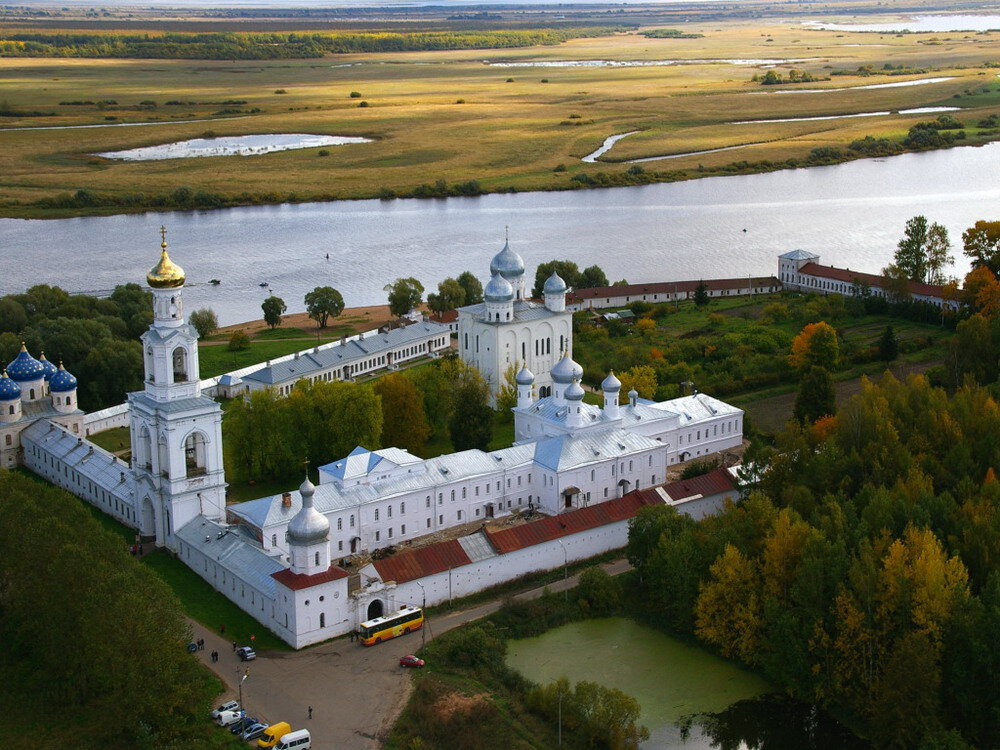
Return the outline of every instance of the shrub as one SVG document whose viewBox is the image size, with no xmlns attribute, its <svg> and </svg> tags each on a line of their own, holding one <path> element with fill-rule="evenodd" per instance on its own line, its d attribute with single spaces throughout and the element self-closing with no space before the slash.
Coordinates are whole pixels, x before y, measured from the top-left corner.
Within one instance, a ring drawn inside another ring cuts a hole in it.
<svg viewBox="0 0 1000 750">
<path fill-rule="evenodd" d="M 560 163 L 552 170 L 555 172 L 566 172 L 567 168 L 565 164 L 561 163 Z"/>
<path fill-rule="evenodd" d="M 363 100 L 358 105 L 358 107 L 364 108 L 369 107 L 369 103 L 368 102 Z"/>
<path fill-rule="evenodd" d="M 353 91 L 349 93 L 349 98 L 361 98 L 362 94 L 357 91 Z"/>
<path fill-rule="evenodd" d="M 456 100 L 456 104 L 463 104 L 465 103 L 465 99 L 463 98 L 461 98 Z"/>
<path fill-rule="evenodd" d="M 248 349 L 250 344 L 250 337 L 245 331 L 240 330 L 232 332 L 228 342 L 228 349 L 231 351 L 242 351 Z"/>
<path fill-rule="evenodd" d="M 317 155 L 321 157 L 325 157 L 330 155 L 330 151 L 326 149 L 320 149 L 317 154 Z"/>
<path fill-rule="evenodd" d="M 284 89 L 276 89 L 275 91 L 274 89 L 274 94 L 278 94 L 278 95 L 282 94 L 286 94 L 288 92 Z"/>
<path fill-rule="evenodd" d="M 547 83 L 550 81 L 546 78 L 542 78 L 540 82 L 543 83 Z"/>
<path fill-rule="evenodd" d="M 511 83 L 514 82 L 515 79 L 513 78 L 507 78 L 506 81 L 507 83 Z"/>
</svg>

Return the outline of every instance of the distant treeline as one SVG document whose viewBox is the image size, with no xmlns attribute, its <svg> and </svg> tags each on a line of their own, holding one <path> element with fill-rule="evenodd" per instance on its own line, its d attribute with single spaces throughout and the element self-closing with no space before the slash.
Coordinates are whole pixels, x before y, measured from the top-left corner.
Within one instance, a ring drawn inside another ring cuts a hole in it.
<svg viewBox="0 0 1000 750">
<path fill-rule="evenodd" d="M 621 27 L 591 27 L 561 30 L 547 29 L 473 31 L 442 31 L 407 33 L 387 32 L 279 33 L 123 34 L 76 33 L 72 34 L 8 33 L 0 37 L 0 57 L 70 57 L 95 58 L 198 59 L 237 59 L 248 60 L 322 57 L 327 54 L 390 52 L 437 50 L 509 48 L 557 44 L 573 38 L 605 35 L 620 31 Z"/>
<path fill-rule="evenodd" d="M 691 39 L 698 38 L 702 38 L 705 36 L 700 33 L 691 33 L 683 32 L 677 29 L 663 28 L 659 28 L 641 32 L 644 37 L 651 38 Z"/>
</svg>

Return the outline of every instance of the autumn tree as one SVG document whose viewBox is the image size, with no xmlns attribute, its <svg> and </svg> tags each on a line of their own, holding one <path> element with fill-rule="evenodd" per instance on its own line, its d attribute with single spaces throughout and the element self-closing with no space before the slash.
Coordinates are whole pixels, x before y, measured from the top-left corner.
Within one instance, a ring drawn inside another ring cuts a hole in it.
<svg viewBox="0 0 1000 750">
<path fill-rule="evenodd" d="M 655 322 L 649 318 L 640 318 L 636 323 L 635 328 L 643 337 L 647 337 L 655 330 L 656 326 Z"/>
<path fill-rule="evenodd" d="M 388 302 L 391 314 L 396 317 L 402 317 L 421 304 L 424 286 L 415 277 L 397 278 L 392 284 L 384 286 L 384 291 L 388 293 Z"/>
<path fill-rule="evenodd" d="M 308 316 L 317 322 L 320 328 L 325 328 L 329 318 L 336 318 L 341 314 L 345 306 L 344 299 L 339 291 L 329 286 L 320 286 L 305 294 L 304 300 Z"/>
<path fill-rule="evenodd" d="M 964 254 L 969 257 L 974 268 L 988 268 L 996 276 L 1000 276 L 1000 221 L 991 221 L 980 220 L 962 234 Z"/>
<path fill-rule="evenodd" d="M 466 292 L 464 287 L 457 279 L 449 278 L 439 283 L 437 293 L 429 293 L 427 299 L 427 305 L 430 310 L 441 313 L 458 308 L 466 304 Z"/>
<path fill-rule="evenodd" d="M 881 285 L 888 301 L 895 304 L 904 303 L 911 299 L 910 280 L 907 271 L 896 264 L 890 264 L 881 271 Z"/>
<path fill-rule="evenodd" d="M 650 399 L 654 398 L 658 386 L 656 372 L 650 365 L 637 365 L 617 375 L 622 384 L 620 393 L 627 394 L 632 390 L 636 390 L 641 398 Z"/>
<path fill-rule="evenodd" d="M 718 647 L 724 656 L 738 658 L 750 664 L 756 661 L 761 613 L 759 573 L 753 560 L 747 557 L 731 544 L 727 544 L 723 553 L 710 567 L 710 578 L 701 585 L 695 606 L 696 632 L 699 638 Z"/>
<path fill-rule="evenodd" d="M 801 378 L 793 412 L 794 417 L 800 422 L 807 425 L 811 424 L 822 417 L 835 414 L 836 410 L 836 398 L 832 380 L 829 371 L 821 367 L 813 365 L 808 368 Z"/>
<path fill-rule="evenodd" d="M 518 397 L 516 379 L 516 375 L 519 368 L 517 363 L 513 363 L 505 369 L 495 400 L 496 410 L 499 414 L 499 418 L 506 422 L 513 420 L 513 415 L 511 411 L 517 404 Z"/>
<path fill-rule="evenodd" d="M 273 330 L 276 327 L 281 325 L 282 319 L 282 315 L 287 311 L 287 306 L 284 301 L 276 296 L 272 295 L 265 299 L 261 306 L 265 323 Z"/>
<path fill-rule="evenodd" d="M 839 359 L 839 343 L 836 331 L 827 323 L 822 322 L 807 324 L 792 342 L 789 364 L 803 372 L 811 366 L 821 367 L 829 371 L 835 369 Z"/>
<path fill-rule="evenodd" d="M 395 446 L 419 455 L 425 447 L 430 431 L 425 412 L 423 400 L 412 380 L 404 373 L 397 372 L 386 375 L 377 379 L 373 386 L 375 393 L 380 397 L 382 416 L 381 445 L 386 446 Z"/>
</svg>

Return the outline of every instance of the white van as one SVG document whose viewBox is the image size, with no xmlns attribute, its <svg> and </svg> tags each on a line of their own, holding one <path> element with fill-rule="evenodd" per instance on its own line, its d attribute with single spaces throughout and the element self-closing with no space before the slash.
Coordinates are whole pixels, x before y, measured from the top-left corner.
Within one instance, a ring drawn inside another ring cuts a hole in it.
<svg viewBox="0 0 1000 750">
<path fill-rule="evenodd" d="M 308 750 L 311 746 L 311 738 L 309 730 L 304 729 L 284 734 L 273 750 Z"/>
</svg>

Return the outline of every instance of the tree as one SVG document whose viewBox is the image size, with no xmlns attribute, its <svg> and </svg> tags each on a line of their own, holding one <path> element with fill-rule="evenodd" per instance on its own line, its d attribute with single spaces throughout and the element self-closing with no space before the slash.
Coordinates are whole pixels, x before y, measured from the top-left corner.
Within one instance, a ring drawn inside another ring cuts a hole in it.
<svg viewBox="0 0 1000 750">
<path fill-rule="evenodd" d="M 951 245 L 947 230 L 944 226 L 938 223 L 932 223 L 928 229 L 927 244 L 925 249 L 927 270 L 927 279 L 928 283 L 940 285 L 945 283 L 946 279 L 944 268 L 954 263 L 954 257 L 950 255 Z"/>
<path fill-rule="evenodd" d="M 920 215 L 909 219 L 905 226 L 904 235 L 898 244 L 894 259 L 894 263 L 907 278 L 912 281 L 923 281 L 927 274 L 927 263 L 926 246 L 928 242 L 928 222 L 924 216 Z"/>
<path fill-rule="evenodd" d="M 345 308 L 344 300 L 340 292 L 334 288 L 327 286 L 320 286 L 305 294 L 304 300 L 308 316 L 317 322 L 320 328 L 325 328 L 329 317 L 337 318 Z"/>
<path fill-rule="evenodd" d="M 697 307 L 701 307 L 706 305 L 710 302 L 707 286 L 704 281 L 700 281 L 694 292 L 694 301 Z"/>
<path fill-rule="evenodd" d="M 655 330 L 656 326 L 655 322 L 651 319 L 647 318 L 641 318 L 636 323 L 636 329 L 643 337 L 647 337 L 651 332 Z"/>
<path fill-rule="evenodd" d="M 218 328 L 218 320 L 216 315 L 212 309 L 208 308 L 204 308 L 193 311 L 190 315 L 188 319 L 191 325 L 197 330 L 199 337 L 203 339 L 210 335 Z"/>
<path fill-rule="evenodd" d="M 980 220 L 962 234 L 964 254 L 971 259 L 972 267 L 977 268 L 984 267 L 993 272 L 994 276 L 1000 276 L 1000 221 L 990 221 Z"/>
<path fill-rule="evenodd" d="M 695 607 L 696 623 L 696 632 L 699 638 L 719 647 L 722 656 L 739 658 L 750 664 L 756 662 L 759 637 L 760 618 L 759 575 L 755 563 L 731 544 L 727 544 L 724 551 L 710 567 L 711 578 L 702 584 Z"/>
<path fill-rule="evenodd" d="M 609 286 L 609 281 L 603 270 L 598 265 L 594 265 L 583 269 L 578 280 L 579 288 L 605 287 Z"/>
<path fill-rule="evenodd" d="M 10 297 L 0 298 L 0 332 L 20 333 L 28 322 L 28 317 L 23 305 L 16 300 Z"/>
<path fill-rule="evenodd" d="M 495 402 L 496 410 L 499 414 L 499 418 L 505 422 L 509 422 L 513 419 L 513 415 L 511 411 L 517 404 L 518 395 L 516 379 L 516 375 L 518 371 L 518 363 L 513 363 L 506 368 L 496 396 Z"/>
<path fill-rule="evenodd" d="M 423 451 L 430 433 L 422 398 L 413 382 L 406 374 L 397 372 L 386 375 L 377 379 L 372 387 L 381 399 L 382 421 L 381 442 L 383 446 L 395 446 L 417 454 Z"/>
<path fill-rule="evenodd" d="M 465 370 L 460 381 L 454 385 L 454 408 L 449 424 L 453 447 L 458 451 L 473 449 L 486 450 L 493 435 L 493 421 L 494 413 L 489 404 L 490 389 L 488 384 L 476 370 Z"/>
<path fill-rule="evenodd" d="M 281 324 L 282 320 L 282 314 L 287 310 L 287 306 L 281 298 L 272 295 L 265 299 L 261 306 L 264 316 L 264 320 L 272 330 Z"/>
<path fill-rule="evenodd" d="M 824 416 L 836 414 L 835 393 L 829 371 L 821 367 L 815 366 L 810 366 L 801 379 L 799 390 L 794 406 L 793 415 L 799 422 L 809 425 Z"/>
<path fill-rule="evenodd" d="M 568 260 L 554 260 L 539 264 L 536 270 L 535 281 L 531 292 L 532 298 L 542 298 L 544 283 L 553 273 L 557 273 L 570 288 L 581 288 L 580 281 L 581 275 L 576 263 Z"/>
<path fill-rule="evenodd" d="M 434 312 L 441 313 L 458 308 L 466 304 L 466 290 L 457 279 L 449 278 L 439 283 L 437 293 L 428 294 L 427 301 L 428 308 Z"/>
<path fill-rule="evenodd" d="M 911 298 L 908 274 L 902 268 L 895 264 L 891 264 L 882 270 L 882 286 L 887 300 L 891 303 L 898 304 L 906 302 Z"/>
<path fill-rule="evenodd" d="M 244 330 L 236 330 L 229 337 L 227 348 L 231 351 L 243 351 L 249 348 L 250 344 L 250 337 Z"/>
<path fill-rule="evenodd" d="M 789 363 L 797 369 L 804 371 L 814 365 L 831 371 L 836 367 L 839 357 L 839 344 L 836 332 L 829 324 L 821 321 L 813 324 L 807 324 L 795 338 L 792 343 Z"/>
<path fill-rule="evenodd" d="M 656 371 L 650 365 L 637 365 L 619 374 L 619 379 L 622 384 L 621 392 L 626 394 L 631 390 L 636 390 L 642 398 L 651 399 L 655 397 L 657 386 L 657 380 Z"/>
<path fill-rule="evenodd" d="M 408 277 L 397 279 L 392 283 L 383 288 L 388 294 L 388 302 L 391 314 L 397 317 L 402 317 L 421 304 L 424 287 L 416 278 Z"/>
<path fill-rule="evenodd" d="M 483 302 L 483 288 L 481 283 L 476 276 L 469 271 L 465 271 L 457 277 L 458 283 L 462 286 L 465 292 L 464 305 L 470 305 L 478 304 Z"/>
<path fill-rule="evenodd" d="M 878 347 L 878 356 L 881 361 L 889 362 L 895 360 L 899 354 L 899 342 L 892 325 L 885 328 L 879 340 Z"/>
</svg>

